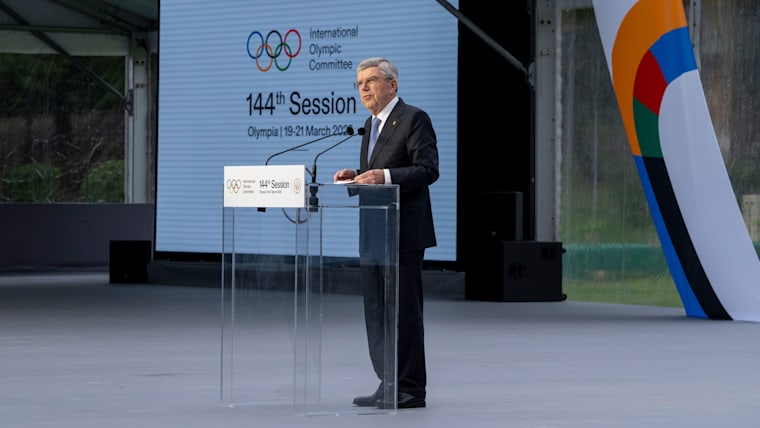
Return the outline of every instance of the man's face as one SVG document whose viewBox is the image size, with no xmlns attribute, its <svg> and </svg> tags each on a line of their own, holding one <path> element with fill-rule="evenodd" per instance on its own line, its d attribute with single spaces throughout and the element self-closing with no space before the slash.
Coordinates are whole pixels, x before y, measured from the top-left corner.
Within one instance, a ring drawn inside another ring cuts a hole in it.
<svg viewBox="0 0 760 428">
<path fill-rule="evenodd" d="M 390 79 L 386 79 L 378 67 L 370 67 L 357 73 L 357 84 L 361 100 L 366 109 L 375 115 L 381 111 L 391 100 L 395 96 L 397 88 L 397 84 L 396 80 Z"/>
</svg>

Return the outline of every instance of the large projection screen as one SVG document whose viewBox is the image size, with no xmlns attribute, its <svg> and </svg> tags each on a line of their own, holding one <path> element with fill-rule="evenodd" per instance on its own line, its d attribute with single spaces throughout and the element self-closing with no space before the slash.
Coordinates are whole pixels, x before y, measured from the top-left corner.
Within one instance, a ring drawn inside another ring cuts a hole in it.
<svg viewBox="0 0 760 428">
<path fill-rule="evenodd" d="M 339 0 L 313 2 L 288 0 L 264 3 L 245 0 L 193 1 L 183 0 L 160 0 L 157 168 L 155 250 L 158 258 L 161 253 L 220 254 L 222 238 L 223 166 L 228 165 L 263 165 L 271 155 L 326 135 L 344 132 L 349 125 L 358 131 L 369 114 L 362 105 L 355 85 L 357 64 L 366 57 L 385 56 L 399 67 L 399 97 L 428 111 L 437 134 L 440 159 L 440 178 L 431 188 L 438 245 L 426 252 L 426 260 L 456 261 L 457 63 L 458 36 L 457 19 L 434 0 L 391 0 L 371 5 Z M 360 144 L 358 135 L 319 157 L 316 182 L 329 183 L 335 170 L 346 167 L 357 168 Z M 316 155 L 344 138 L 333 135 L 308 146 L 271 158 L 269 165 L 303 164 L 310 170 Z M 354 257 L 357 245 L 354 239 L 323 250 L 327 256 Z M 292 245 L 274 240 L 268 254 L 292 253 Z M 263 45 L 270 46 L 275 58 L 261 53 L 267 49 Z"/>
</svg>

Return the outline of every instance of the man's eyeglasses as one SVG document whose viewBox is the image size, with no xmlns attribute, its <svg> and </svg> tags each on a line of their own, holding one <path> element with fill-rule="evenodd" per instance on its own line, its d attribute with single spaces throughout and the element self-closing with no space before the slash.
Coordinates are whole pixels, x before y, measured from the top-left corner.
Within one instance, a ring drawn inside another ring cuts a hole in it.
<svg viewBox="0 0 760 428">
<path fill-rule="evenodd" d="M 381 79 L 377 76 L 373 76 L 366 79 L 362 81 L 360 80 L 355 82 L 357 88 L 362 88 L 365 83 L 371 86 L 373 85 Z M 386 77 L 383 79 L 387 81 L 392 80 L 392 78 L 388 77 Z"/>
</svg>

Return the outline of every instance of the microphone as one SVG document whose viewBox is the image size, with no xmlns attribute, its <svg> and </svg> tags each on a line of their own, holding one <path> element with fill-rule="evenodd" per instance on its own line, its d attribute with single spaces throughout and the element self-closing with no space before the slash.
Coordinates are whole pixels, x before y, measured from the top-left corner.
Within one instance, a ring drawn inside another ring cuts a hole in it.
<svg viewBox="0 0 760 428">
<path fill-rule="evenodd" d="M 324 150 L 318 153 L 315 157 L 313 162 L 311 174 L 312 178 L 312 183 L 316 183 L 317 169 L 317 161 L 320 156 L 336 147 L 351 138 L 355 135 L 353 129 L 349 126 L 346 133 L 349 135 L 341 140 Z M 363 127 L 359 128 L 356 135 L 364 135 L 366 131 Z"/>
<path fill-rule="evenodd" d="M 282 154 L 298 149 L 303 147 L 320 141 L 326 138 L 336 135 L 353 135 L 354 131 L 353 126 L 352 128 L 349 124 L 346 129 L 345 133 L 332 134 L 332 133 L 322 136 L 318 138 L 284 150 L 273 154 L 268 157 L 265 162 L 267 166 L 271 159 Z"/>
<path fill-rule="evenodd" d="M 354 135 L 354 129 L 349 124 L 346 129 L 345 133 L 341 133 L 337 134 L 329 133 L 328 134 L 315 139 L 287 149 L 281 151 L 273 154 L 269 156 L 266 160 L 264 166 L 268 165 L 271 160 L 275 157 L 283 154 L 303 147 L 320 141 L 329 137 L 336 135 Z M 257 210 L 260 212 L 265 212 L 266 208 L 260 206 Z M 311 172 L 307 169 L 305 169 L 307 173 Z"/>
</svg>

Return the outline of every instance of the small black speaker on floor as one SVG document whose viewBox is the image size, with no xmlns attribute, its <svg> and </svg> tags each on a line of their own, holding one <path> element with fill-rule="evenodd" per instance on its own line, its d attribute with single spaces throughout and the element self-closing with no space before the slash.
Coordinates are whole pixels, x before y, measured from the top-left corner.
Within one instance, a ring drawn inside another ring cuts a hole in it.
<svg viewBox="0 0 760 428">
<path fill-rule="evenodd" d="M 111 240 L 109 247 L 109 283 L 144 283 L 148 282 L 148 273 L 147 269 L 151 259 L 151 241 L 133 240 Z"/>
<path fill-rule="evenodd" d="M 565 301 L 566 295 L 562 293 L 562 265 L 561 260 L 564 250 L 560 242 L 512 241 L 497 242 L 486 240 L 468 242 L 465 282 L 465 298 L 469 300 L 504 301 Z"/>
</svg>

